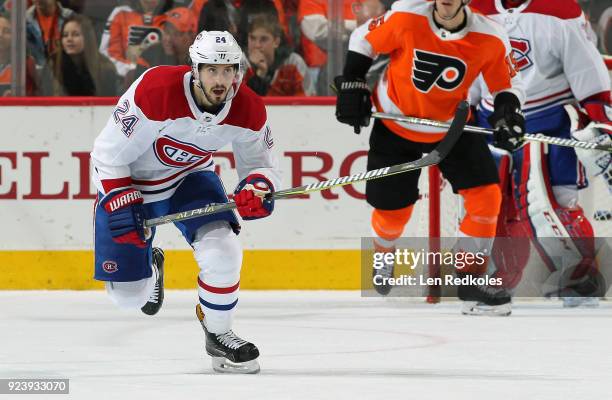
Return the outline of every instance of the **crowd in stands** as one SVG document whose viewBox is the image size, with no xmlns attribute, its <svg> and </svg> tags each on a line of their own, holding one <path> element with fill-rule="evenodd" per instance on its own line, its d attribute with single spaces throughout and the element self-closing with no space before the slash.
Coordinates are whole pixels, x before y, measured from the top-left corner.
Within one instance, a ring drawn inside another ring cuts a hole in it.
<svg viewBox="0 0 612 400">
<path fill-rule="evenodd" d="M 257 94 L 271 96 L 309 96 L 325 94 L 330 77 L 326 76 L 327 50 L 330 41 L 329 0 L 0 0 L 0 96 L 11 95 L 11 10 L 13 1 L 27 1 L 26 16 L 26 95 L 32 96 L 118 96 L 147 69 L 159 65 L 179 65 L 188 63 L 188 48 L 199 31 L 206 30 L 227 30 L 237 38 L 244 51 L 246 68 L 245 81 Z M 369 19 L 381 15 L 390 8 L 394 0 L 337 0 L 343 18 L 341 40 L 346 48 L 351 31 Z M 590 17 L 608 53 L 611 42 L 612 6 L 607 10 L 596 10 L 597 15 Z M 591 11 L 596 0 L 582 0 L 586 12 Z M 609 18 L 599 27 L 601 18 Z"/>
</svg>

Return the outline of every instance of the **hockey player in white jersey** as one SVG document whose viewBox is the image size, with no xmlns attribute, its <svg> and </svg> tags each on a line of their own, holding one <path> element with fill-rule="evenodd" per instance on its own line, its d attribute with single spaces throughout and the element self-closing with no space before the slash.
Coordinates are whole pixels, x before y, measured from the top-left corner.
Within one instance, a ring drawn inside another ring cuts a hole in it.
<svg viewBox="0 0 612 400">
<path fill-rule="evenodd" d="M 473 0 L 471 6 L 505 26 L 510 37 L 516 66 L 525 84 L 527 97 L 524 109 L 527 132 L 567 138 L 604 143 L 610 143 L 610 130 L 606 129 L 612 117 L 610 106 L 610 79 L 603 60 L 591 40 L 587 21 L 576 0 Z M 511 156 L 506 154 L 507 160 L 514 161 L 515 185 L 516 225 L 500 219 L 498 227 L 506 225 L 509 230 L 497 236 L 532 236 L 536 248 L 549 269 L 563 275 L 562 269 L 573 268 L 567 290 L 559 292 L 567 306 L 596 302 L 595 293 L 580 292 L 581 282 L 589 286 L 588 280 L 596 267 L 594 259 L 593 230 L 578 203 L 578 190 L 587 186 L 587 177 L 604 176 L 608 185 L 612 185 L 610 170 L 610 153 L 546 145 L 531 142 Z M 471 91 L 473 97 L 482 96 L 479 106 L 478 123 L 488 127 L 487 118 L 491 113 L 493 103 L 483 84 Z M 510 279 L 516 284 L 528 258 L 515 258 L 514 265 L 504 265 L 501 269 L 514 276 Z M 610 197 L 596 200 L 609 203 Z M 502 213 L 499 218 L 512 218 Z"/>
<path fill-rule="evenodd" d="M 226 192 L 214 169 L 213 154 L 231 142 L 240 181 L 234 196 L 238 212 L 244 220 L 262 218 L 272 214 L 274 203 L 262 197 L 279 185 L 280 174 L 263 101 L 242 83 L 242 52 L 232 35 L 226 32 L 202 31 L 189 49 L 191 66 L 161 66 L 147 70 L 122 96 L 103 130 L 96 140 L 92 153 L 94 181 L 99 193 L 95 217 L 95 279 L 105 281 L 108 294 L 119 307 L 138 309 L 149 315 L 159 312 L 163 299 L 163 251 L 151 247 L 155 231 L 143 228 L 143 220 L 201 207 L 211 203 L 227 202 Z M 232 211 L 174 223 L 192 247 L 200 271 L 197 279 L 199 296 L 196 313 L 205 333 L 207 353 L 213 357 L 213 369 L 222 372 L 254 373 L 259 371 L 257 346 L 233 334 L 232 317 L 238 301 L 242 248 L 237 236 L 241 227 Z"/>
</svg>

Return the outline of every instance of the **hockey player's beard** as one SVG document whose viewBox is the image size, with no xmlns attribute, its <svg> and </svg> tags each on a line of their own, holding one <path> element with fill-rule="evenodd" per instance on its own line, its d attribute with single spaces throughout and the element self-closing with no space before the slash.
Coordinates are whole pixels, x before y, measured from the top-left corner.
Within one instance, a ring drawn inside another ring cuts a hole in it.
<svg viewBox="0 0 612 400">
<path fill-rule="evenodd" d="M 226 101 L 227 96 L 229 88 L 227 88 L 221 85 L 218 85 L 213 87 L 207 91 L 203 91 L 204 95 L 209 103 L 214 106 L 217 106 L 221 104 Z"/>
</svg>

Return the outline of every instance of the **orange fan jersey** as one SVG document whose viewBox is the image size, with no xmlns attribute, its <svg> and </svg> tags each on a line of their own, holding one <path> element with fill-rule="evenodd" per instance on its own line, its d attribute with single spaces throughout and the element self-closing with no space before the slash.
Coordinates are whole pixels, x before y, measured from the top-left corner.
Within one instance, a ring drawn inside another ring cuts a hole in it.
<svg viewBox="0 0 612 400">
<path fill-rule="evenodd" d="M 467 18 L 466 28 L 454 33 L 438 28 L 433 19 L 433 3 L 413 0 L 402 0 L 395 3 L 390 11 L 382 17 L 375 19 L 367 26 L 363 25 L 356 30 L 351 37 L 349 49 L 372 58 L 381 53 L 390 55 L 390 62 L 385 74 L 378 84 L 373 95 L 375 107 L 379 111 L 444 121 L 450 121 L 459 102 L 468 98 L 469 88 L 481 73 L 491 93 L 511 91 L 523 102 L 524 93 L 513 63 L 509 41 L 501 26 L 480 14 L 474 13 L 466 6 Z M 413 141 L 426 142 L 439 141 L 445 133 L 439 129 L 384 120 L 385 125 L 396 134 Z"/>
<path fill-rule="evenodd" d="M 301 26 L 302 33 L 301 38 L 302 51 L 304 59 L 309 67 L 320 67 L 326 64 L 327 60 L 327 52 L 317 46 L 313 40 L 318 35 L 325 31 L 328 22 L 327 18 L 328 14 L 328 0 L 300 0 L 298 7 L 298 22 Z M 354 7 L 359 4 L 359 1 L 351 0 L 343 0 L 343 8 L 345 23 L 345 28 L 351 32 L 356 24 L 355 20 Z M 304 19 L 310 19 L 312 23 L 310 29 L 305 29 L 303 23 Z M 316 38 L 317 40 L 325 39 L 325 37 Z"/>
<path fill-rule="evenodd" d="M 148 29 L 157 28 L 153 30 L 159 40 L 161 26 L 165 20 L 165 15 L 160 15 L 154 16 L 142 14 L 128 6 L 118 6 L 111 13 L 109 17 L 101 39 L 100 48 L 100 52 L 109 58 L 115 66 L 119 75 L 124 76 L 130 71 L 136 68 L 136 65 L 127 59 L 126 53 L 129 45 L 140 45 L 146 36 Z M 144 59 L 140 58 L 137 63 L 149 68 L 148 64 Z"/>
</svg>

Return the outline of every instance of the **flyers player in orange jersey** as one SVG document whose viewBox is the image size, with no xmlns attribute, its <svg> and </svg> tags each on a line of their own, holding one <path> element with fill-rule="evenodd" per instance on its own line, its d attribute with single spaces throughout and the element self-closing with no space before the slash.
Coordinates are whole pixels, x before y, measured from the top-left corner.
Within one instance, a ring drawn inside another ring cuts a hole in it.
<svg viewBox="0 0 612 400">
<path fill-rule="evenodd" d="M 489 120 L 496 130 L 495 143 L 512 151 L 520 146 L 524 128 L 524 119 L 520 110 L 524 92 L 510 56 L 511 46 L 502 27 L 484 16 L 472 12 L 468 6 L 469 0 L 437 0 L 430 2 L 411 0 L 400 0 L 384 15 L 356 29 L 352 34 L 343 75 L 335 78 L 338 94 L 336 116 L 339 121 L 354 126 L 356 133 L 369 124 L 372 105 L 371 94 L 363 79 L 377 54 L 390 54 L 390 63 L 372 96 L 373 103 L 378 111 L 446 121 L 450 121 L 459 102 L 467 98 L 470 86 L 478 76 L 482 75 L 490 91 L 495 94 L 494 111 Z M 439 164 L 440 171 L 451 184 L 454 192 L 463 196 L 466 215 L 460 225 L 458 250 L 489 252 L 495 233 L 501 198 L 497 169 L 484 136 L 464 133 L 448 157 Z M 396 241 L 401 235 L 419 195 L 419 170 L 367 182 L 366 199 L 374 208 L 371 220 L 377 251 L 393 251 Z M 446 133 L 438 129 L 411 124 L 376 120 L 371 133 L 368 157 L 368 170 L 415 160 L 432 150 Z M 485 314 L 506 315 L 510 314 L 510 295 L 501 288 L 474 284 L 458 286 L 459 297 L 464 301 L 463 314 Z M 374 288 L 381 294 L 388 294 L 391 288 L 386 279 L 393 276 L 393 264 L 373 271 Z M 475 268 L 457 269 L 457 273 L 469 278 L 482 275 L 486 265 Z"/>
</svg>

